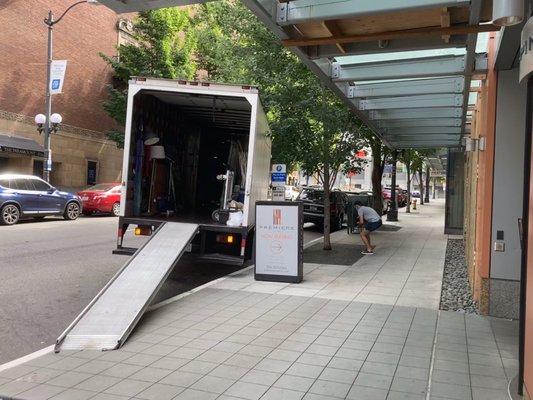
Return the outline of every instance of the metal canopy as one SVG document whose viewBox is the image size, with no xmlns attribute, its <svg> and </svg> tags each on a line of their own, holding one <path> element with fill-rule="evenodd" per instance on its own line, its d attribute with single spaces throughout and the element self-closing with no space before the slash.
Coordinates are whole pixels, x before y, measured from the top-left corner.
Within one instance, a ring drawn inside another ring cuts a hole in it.
<svg viewBox="0 0 533 400">
<path fill-rule="evenodd" d="M 434 148 L 459 146 L 463 135 L 468 133 L 467 115 L 469 106 L 475 99 L 469 96 L 472 77 L 482 79 L 487 70 L 487 59 L 483 49 L 476 50 L 478 33 L 499 29 L 488 24 L 492 18 L 490 1 L 394 0 L 299 0 L 287 1 L 265 0 L 244 0 L 245 4 L 330 88 L 389 146 L 395 148 Z"/>
<path fill-rule="evenodd" d="M 344 18 L 349 18 L 394 12 L 410 11 L 440 7 L 451 7 L 469 4 L 469 0 L 453 0 L 449 1 L 437 0 L 412 0 L 408 1 L 396 0 L 345 0 L 341 1 L 307 0 L 293 0 L 295 1 L 282 2 L 277 5 L 277 16 L 276 20 L 279 25 L 285 25 L 316 20 L 320 21 Z"/>
<path fill-rule="evenodd" d="M 481 80 L 487 69 L 487 60 L 483 48 L 476 49 L 478 34 L 500 29 L 490 24 L 492 17 L 492 1 L 488 0 L 285 0 L 243 0 L 244 4 L 329 88 L 387 145 L 394 148 L 431 148 L 459 146 L 461 135 L 468 133 L 469 127 L 467 119 L 472 79 Z M 119 12 L 203 2 L 205 0 L 101 0 L 101 2 Z M 442 133 L 444 128 L 454 131 Z"/>
</svg>

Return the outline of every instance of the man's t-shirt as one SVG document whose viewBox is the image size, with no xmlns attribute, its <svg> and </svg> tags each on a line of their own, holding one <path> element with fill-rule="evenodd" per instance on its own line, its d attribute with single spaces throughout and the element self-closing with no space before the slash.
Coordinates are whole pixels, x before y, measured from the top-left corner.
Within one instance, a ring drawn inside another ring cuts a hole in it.
<svg viewBox="0 0 533 400">
<path fill-rule="evenodd" d="M 365 206 L 360 206 L 357 211 L 358 211 L 358 215 L 363 217 L 363 219 L 367 222 L 376 222 L 381 220 L 380 216 L 378 214 L 373 208 Z"/>
</svg>

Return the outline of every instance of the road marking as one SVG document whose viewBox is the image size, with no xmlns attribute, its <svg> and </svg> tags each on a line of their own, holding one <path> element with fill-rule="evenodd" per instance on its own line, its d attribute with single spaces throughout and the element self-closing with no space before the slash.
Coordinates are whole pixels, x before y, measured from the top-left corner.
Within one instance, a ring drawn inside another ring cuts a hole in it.
<svg viewBox="0 0 533 400">
<path fill-rule="evenodd" d="M 42 356 L 49 353 L 53 352 L 55 346 L 53 345 L 47 347 L 29 354 L 1 365 L 0 366 L 0 372 L 1 372 L 7 369 L 15 367 Z"/>
</svg>

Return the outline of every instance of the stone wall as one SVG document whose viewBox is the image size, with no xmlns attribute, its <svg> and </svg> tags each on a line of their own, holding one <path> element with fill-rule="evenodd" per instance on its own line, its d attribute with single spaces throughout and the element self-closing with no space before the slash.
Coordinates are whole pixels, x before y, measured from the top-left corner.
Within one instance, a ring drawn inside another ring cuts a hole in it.
<svg viewBox="0 0 533 400">
<path fill-rule="evenodd" d="M 103 138 L 101 133 L 83 131 L 66 125 L 63 130 L 53 135 L 51 141 L 53 168 L 51 179 L 53 185 L 63 188 L 74 190 L 86 187 L 87 161 L 98 161 L 97 182 L 103 182 L 120 181 L 122 164 L 122 150 L 117 148 L 115 143 Z M 29 138 L 39 143 L 43 143 L 43 136 L 38 133 L 34 125 L 22 117 L 17 120 L 13 118 L 9 120 L 0 118 L 0 132 L 16 132 L 17 136 Z M 33 170 L 33 162 L 29 156 L 15 159 L 11 159 L 9 164 L 18 166 L 15 172 L 32 174 Z"/>
</svg>

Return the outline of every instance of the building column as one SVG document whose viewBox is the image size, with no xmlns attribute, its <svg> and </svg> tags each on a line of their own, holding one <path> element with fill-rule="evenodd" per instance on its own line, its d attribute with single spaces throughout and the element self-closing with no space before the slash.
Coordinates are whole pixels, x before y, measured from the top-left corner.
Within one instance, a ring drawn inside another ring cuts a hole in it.
<svg viewBox="0 0 533 400">
<path fill-rule="evenodd" d="M 391 198 L 390 205 L 389 209 L 387 213 L 387 221 L 398 221 L 397 197 L 396 186 L 396 168 L 398 152 L 397 150 L 393 150 L 392 155 L 391 181 Z"/>
</svg>

